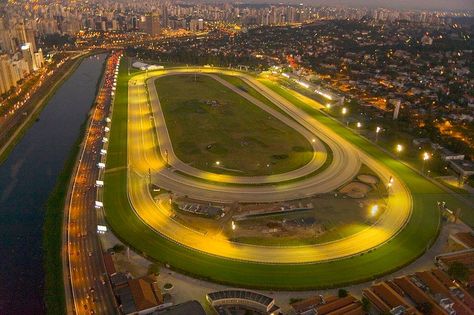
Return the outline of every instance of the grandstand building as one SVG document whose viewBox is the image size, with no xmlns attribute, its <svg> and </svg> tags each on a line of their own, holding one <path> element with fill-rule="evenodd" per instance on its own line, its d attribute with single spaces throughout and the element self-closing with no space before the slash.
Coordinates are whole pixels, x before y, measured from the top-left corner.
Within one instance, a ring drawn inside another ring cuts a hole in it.
<svg viewBox="0 0 474 315">
<path fill-rule="evenodd" d="M 272 298 L 256 292 L 234 289 L 236 290 L 224 290 L 210 293 L 205 296 L 207 300 L 216 311 L 219 314 L 225 314 L 232 313 L 232 310 L 244 310 L 253 311 L 258 314 L 269 315 L 274 315 L 279 314 L 280 308 L 275 305 L 275 300 Z"/>
</svg>

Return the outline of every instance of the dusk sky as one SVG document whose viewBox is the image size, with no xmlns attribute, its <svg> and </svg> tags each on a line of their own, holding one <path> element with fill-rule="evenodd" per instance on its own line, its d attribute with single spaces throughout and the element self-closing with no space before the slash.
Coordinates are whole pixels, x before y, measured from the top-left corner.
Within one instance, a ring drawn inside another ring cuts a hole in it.
<svg viewBox="0 0 474 315">
<path fill-rule="evenodd" d="M 382 7 L 401 8 L 418 9 L 449 9 L 453 10 L 462 9 L 474 10 L 474 0 L 389 0 L 391 1 L 383 0 L 289 0 L 280 2 L 288 3 L 302 3 L 300 2 L 316 5 L 338 5 Z M 270 2 L 274 3 L 279 1 L 269 0 L 249 0 L 244 2 Z"/>
</svg>

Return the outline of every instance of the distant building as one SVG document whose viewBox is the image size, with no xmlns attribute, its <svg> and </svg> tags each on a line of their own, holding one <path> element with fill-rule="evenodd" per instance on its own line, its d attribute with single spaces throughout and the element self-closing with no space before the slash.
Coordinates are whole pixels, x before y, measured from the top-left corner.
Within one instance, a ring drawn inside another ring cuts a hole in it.
<svg viewBox="0 0 474 315">
<path fill-rule="evenodd" d="M 279 313 L 280 309 L 275 303 L 274 299 L 259 293 L 245 290 L 230 289 L 209 293 L 205 296 L 207 300 L 216 311 L 216 312 L 226 314 L 225 312 L 231 309 L 237 309 L 243 311 L 256 311 L 260 314 L 273 315 Z"/>
<path fill-rule="evenodd" d="M 389 101 L 394 105 L 393 120 L 397 120 L 398 118 L 401 105 L 401 100 L 399 99 L 396 99 Z"/>
<path fill-rule="evenodd" d="M 468 177 L 472 175 L 474 175 L 474 162 L 466 160 L 460 159 L 453 159 L 449 161 L 449 163 L 450 167 L 461 177 Z"/>
<path fill-rule="evenodd" d="M 155 315 L 191 315 L 189 314 L 196 315 L 206 315 L 206 313 L 201 304 L 197 301 L 193 300 L 194 301 L 189 301 L 176 305 L 168 307 L 158 311 Z"/>
<path fill-rule="evenodd" d="M 144 16 L 143 20 L 143 30 L 144 32 L 149 34 L 152 36 L 156 36 L 160 34 L 161 30 L 160 23 L 160 19 L 159 15 L 155 13 L 151 13 Z"/>
<path fill-rule="evenodd" d="M 141 278 L 128 280 L 127 283 L 118 287 L 114 290 L 118 300 L 121 310 L 125 315 L 130 314 L 130 315 L 141 314 L 150 314 L 157 311 L 159 309 L 164 307 L 162 295 L 154 276 L 146 276 Z"/>
<path fill-rule="evenodd" d="M 363 296 L 368 300 L 371 305 L 371 313 L 415 315 L 430 314 L 472 314 L 474 301 L 471 295 L 462 287 L 453 282 L 447 274 L 439 269 L 433 269 L 408 275 L 377 283 L 368 288 L 363 290 Z M 457 255 L 456 257 L 462 259 L 467 259 L 467 255 L 461 256 Z"/>
<path fill-rule="evenodd" d="M 7 54 L 2 54 L 4 55 L 0 55 L 0 94 L 3 94 L 7 92 L 12 88 L 15 87 L 17 82 L 15 72 L 10 59 Z"/>
<path fill-rule="evenodd" d="M 427 34 L 425 34 L 421 39 L 421 41 L 422 45 L 427 46 L 432 45 L 433 41 L 433 39 Z"/>
<path fill-rule="evenodd" d="M 431 140 L 428 138 L 416 138 L 412 140 L 413 145 L 414 145 L 420 148 L 431 146 Z"/>
<path fill-rule="evenodd" d="M 316 296 L 291 304 L 297 315 L 314 315 L 337 314 L 365 315 L 361 302 L 356 299 L 350 295 L 341 298 L 334 296 L 330 295 L 325 297 L 320 296 Z"/>
<path fill-rule="evenodd" d="M 192 32 L 202 31 L 204 28 L 204 21 L 202 18 L 196 19 L 198 18 L 194 18 L 190 20 L 189 29 Z"/>
<path fill-rule="evenodd" d="M 455 262 L 463 264 L 468 268 L 469 272 L 468 278 L 466 284 L 471 287 L 474 287 L 474 248 L 465 250 L 454 252 L 438 255 L 435 259 L 438 265 L 444 270 L 448 270 L 451 264 Z M 470 301 L 474 306 L 474 298 L 470 297 Z M 471 310 L 474 311 L 474 309 Z"/>
<path fill-rule="evenodd" d="M 440 148 L 439 151 L 439 153 L 441 157 L 444 161 L 457 160 L 462 160 L 466 157 L 464 156 L 466 155 L 455 153 L 445 148 Z"/>
<path fill-rule="evenodd" d="M 29 43 L 25 43 L 25 44 L 21 46 L 22 56 L 23 54 L 23 59 L 27 62 L 29 71 L 30 72 L 36 71 L 38 68 L 34 54 L 33 48 L 31 44 Z"/>
<path fill-rule="evenodd" d="M 471 249 L 474 248 L 474 231 L 469 231 L 471 232 L 460 232 L 453 235 L 451 233 L 450 238 L 452 239 L 459 244 L 467 249 Z"/>
</svg>

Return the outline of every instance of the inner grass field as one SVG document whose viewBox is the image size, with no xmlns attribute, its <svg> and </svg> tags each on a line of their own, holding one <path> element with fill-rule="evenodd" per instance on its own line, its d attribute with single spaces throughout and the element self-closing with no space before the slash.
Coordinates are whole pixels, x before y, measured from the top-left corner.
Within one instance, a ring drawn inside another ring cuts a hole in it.
<svg viewBox="0 0 474 315">
<path fill-rule="evenodd" d="M 199 169 L 217 173 L 221 173 L 244 176 L 257 176 L 283 173 L 302 167 L 310 161 L 313 155 L 311 144 L 299 133 L 246 99 L 210 77 L 201 75 L 195 76 L 191 75 L 175 75 L 158 78 L 155 82 L 158 94 L 175 154 L 183 161 Z"/>
<path fill-rule="evenodd" d="M 413 195 L 413 213 L 406 227 L 389 242 L 374 250 L 349 258 L 335 261 L 310 264 L 263 264 L 232 260 L 205 254 L 179 245 L 172 241 L 162 237 L 147 226 L 136 216 L 128 201 L 126 184 L 127 172 L 127 121 L 128 87 L 127 64 L 124 59 L 121 64 L 115 101 L 105 177 L 104 199 L 107 222 L 116 235 L 133 248 L 149 257 L 164 263 L 169 263 L 172 268 L 205 279 L 237 286 L 285 290 L 297 290 L 336 287 L 363 281 L 370 280 L 406 265 L 421 255 L 434 240 L 438 232 L 440 216 L 435 202 L 445 200 L 449 205 L 462 207 L 466 211 L 472 211 L 435 185 L 425 179 L 403 164 L 387 155 L 370 142 L 360 137 L 310 106 L 297 95 L 271 82 L 262 82 L 305 110 L 396 172 L 407 185 Z"/>
</svg>

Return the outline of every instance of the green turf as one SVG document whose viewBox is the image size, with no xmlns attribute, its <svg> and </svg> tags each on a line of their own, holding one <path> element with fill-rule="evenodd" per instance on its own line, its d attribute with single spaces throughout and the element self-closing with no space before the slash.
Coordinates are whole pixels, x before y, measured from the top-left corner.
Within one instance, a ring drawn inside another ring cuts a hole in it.
<svg viewBox="0 0 474 315">
<path fill-rule="evenodd" d="M 315 116 L 320 120 L 397 172 L 406 183 L 412 192 L 414 209 L 411 219 L 404 230 L 386 244 L 367 253 L 338 261 L 298 265 L 262 264 L 229 260 L 209 255 L 185 248 L 156 234 L 135 215 L 129 204 L 126 191 L 127 107 L 127 86 L 126 65 L 122 62 L 113 119 L 107 166 L 105 192 L 104 198 L 108 223 L 115 233 L 134 248 L 152 258 L 169 264 L 174 268 L 206 279 L 238 286 L 273 289 L 292 290 L 341 286 L 360 281 L 368 280 L 402 267 L 421 255 L 437 235 L 440 216 L 436 206 L 436 201 L 443 200 L 454 205 L 457 201 L 404 165 L 382 152 L 369 142 L 357 136 L 331 119 L 312 109 L 276 86 L 268 85 Z"/>
<path fill-rule="evenodd" d="M 175 153 L 183 161 L 203 170 L 219 173 L 247 176 L 267 175 L 287 172 L 302 167 L 312 159 L 312 149 L 310 143 L 301 135 L 288 126 L 239 95 L 235 93 L 210 77 L 198 75 L 196 82 L 194 75 L 176 75 L 156 79 L 156 86 Z M 216 167 L 216 161 L 220 162 L 220 167 Z"/>
</svg>

